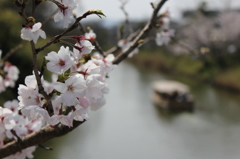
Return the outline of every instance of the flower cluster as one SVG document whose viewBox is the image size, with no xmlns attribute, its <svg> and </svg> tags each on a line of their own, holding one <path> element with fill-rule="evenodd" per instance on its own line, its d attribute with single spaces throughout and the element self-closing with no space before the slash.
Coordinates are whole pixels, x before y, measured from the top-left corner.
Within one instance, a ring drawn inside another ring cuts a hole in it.
<svg viewBox="0 0 240 159">
<path fill-rule="evenodd" d="M 42 29 L 42 23 L 35 20 L 34 17 L 28 17 L 25 11 L 28 1 L 16 1 L 15 3 L 20 9 L 20 14 L 23 18 L 25 22 L 21 31 L 21 39 L 31 41 L 31 45 L 34 59 L 34 69 L 33 74 L 26 77 L 24 84 L 20 84 L 18 88 L 18 100 L 8 101 L 0 109 L 0 148 L 13 140 L 21 140 L 22 137 L 38 131 L 45 125 L 53 127 L 58 124 L 61 124 L 69 127 L 73 127 L 73 121 L 83 121 L 89 119 L 88 110 L 97 110 L 105 104 L 105 100 L 104 95 L 109 92 L 107 81 L 108 74 L 115 66 L 113 63 L 115 56 L 111 54 L 104 56 L 98 53 L 90 54 L 94 48 L 92 43 L 97 45 L 96 34 L 88 28 L 88 32 L 81 36 L 65 36 L 71 31 L 78 27 L 76 23 L 88 15 L 95 14 L 99 16 L 104 14 L 99 10 L 92 10 L 87 12 L 81 17 L 77 18 L 74 24 L 69 27 L 73 17 L 73 10 L 77 9 L 78 0 L 49 0 L 59 8 L 53 18 L 55 22 L 63 21 L 63 28 L 68 28 L 61 34 L 57 35 L 44 45 L 38 48 L 35 45 L 40 37 L 46 40 L 46 34 Z M 7 87 L 14 87 L 15 83 L 18 78 L 19 70 L 14 66 L 8 62 L 0 62 L 0 92 L 4 91 Z M 161 28 L 156 37 L 156 43 L 159 45 L 165 45 L 169 43 L 170 39 L 174 34 L 174 31 L 169 29 L 169 16 L 167 11 L 159 17 L 159 21 Z M 41 72 L 38 72 L 38 68 L 36 60 L 36 54 L 55 43 L 63 43 L 69 46 L 61 46 L 58 51 L 51 51 L 45 57 L 42 67 Z M 131 57 L 139 52 L 138 48 L 133 44 L 132 40 L 126 39 L 121 39 L 118 43 L 118 49 L 121 48 L 122 52 L 126 52 L 129 48 L 135 48 L 127 57 Z M 16 159 L 33 158 L 32 152 L 37 148 L 33 146 L 22 150 L 3 159 Z M 46 81 L 43 76 L 43 71 L 45 68 L 52 73 L 52 82 Z M 32 2 L 32 16 L 38 5 L 47 0 L 36 0 Z M 67 39 L 76 40 L 76 43 L 71 43 L 63 39 Z M 139 39 L 138 46 L 141 44 Z M 102 52 L 97 46 L 100 52 Z"/>
<path fill-rule="evenodd" d="M 0 93 L 6 90 L 7 87 L 11 87 L 14 88 L 15 86 L 15 82 L 17 81 L 19 73 L 19 71 L 17 67 L 8 62 L 4 62 L 4 64 L 0 70 Z M 2 52 L 0 49 L 0 58 L 2 53 Z"/>
<path fill-rule="evenodd" d="M 57 13 L 54 16 L 54 21 L 56 22 L 63 21 L 63 27 L 66 28 L 67 28 L 72 21 L 73 17 L 73 10 L 77 8 L 78 4 L 76 0 L 53 0 L 55 1 L 51 1 L 56 4 L 59 9 Z M 46 39 L 46 35 L 44 31 L 41 29 L 42 25 L 40 22 L 35 23 L 35 19 L 32 17 L 28 17 L 26 26 L 21 29 L 21 37 L 23 40 L 32 41 L 36 44 L 39 37 L 41 37 L 44 39 Z"/>
<path fill-rule="evenodd" d="M 160 21 L 159 19 L 160 27 L 160 32 L 157 33 L 156 36 L 155 40 L 157 45 L 160 46 L 164 45 L 168 45 L 172 37 L 174 37 L 175 31 L 173 29 L 169 29 L 170 23 L 170 16 L 168 11 L 166 11 L 166 12 L 160 15 Z"/>
<path fill-rule="evenodd" d="M 19 105 L 17 100 L 12 100 L 14 101 L 9 101 L 4 104 L 4 108 L 0 107 L 0 148 L 7 142 L 13 140 L 11 139 L 16 139 L 16 140 L 20 137 L 22 137 L 37 131 L 43 126 L 43 121 L 41 120 L 29 120 L 26 116 L 18 114 L 18 109 Z M 27 157 L 29 158 L 33 158 L 32 152 L 35 151 L 36 146 L 32 146 L 23 150 L 22 151 L 12 155 L 5 158 L 3 159 L 10 159 L 21 158 L 23 159 Z"/>
<path fill-rule="evenodd" d="M 112 61 L 114 60 L 114 56 L 111 54 L 104 58 L 100 54 L 96 53 L 91 57 L 88 55 L 94 48 L 90 42 L 82 37 L 71 37 L 77 40 L 77 42 L 74 46 L 73 52 L 67 47 L 62 46 L 58 52 L 53 51 L 47 54 L 46 59 L 48 61 L 46 65 L 48 70 L 58 76 L 50 83 L 42 79 L 43 85 L 46 93 L 53 95 L 52 96 L 51 102 L 46 99 L 39 93 L 36 80 L 34 75 L 27 76 L 25 80 L 25 85 L 20 85 L 18 91 L 19 107 L 23 115 L 27 116 L 30 120 L 39 119 L 44 120 L 47 124 L 54 125 L 61 123 L 64 125 L 71 127 L 74 120 L 81 121 L 88 119 L 88 108 L 95 110 L 101 107 L 105 104 L 104 94 L 108 92 L 108 87 L 106 81 L 107 74 L 113 69 Z M 48 111 L 49 106 L 53 108 L 53 112 Z"/>
</svg>

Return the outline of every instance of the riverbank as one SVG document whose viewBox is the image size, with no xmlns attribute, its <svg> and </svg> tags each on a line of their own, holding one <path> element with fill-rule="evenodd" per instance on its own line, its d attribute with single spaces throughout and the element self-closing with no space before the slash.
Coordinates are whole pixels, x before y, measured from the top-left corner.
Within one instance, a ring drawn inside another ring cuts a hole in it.
<svg viewBox="0 0 240 159">
<path fill-rule="evenodd" d="M 144 51 L 135 56 L 128 60 L 135 65 L 143 69 L 150 69 L 154 71 L 158 71 L 166 74 L 183 76 L 200 82 L 204 82 L 209 83 L 220 88 L 236 93 L 240 93 L 240 81 L 239 83 L 240 75 L 240 66 L 233 67 L 226 70 L 222 70 L 216 67 L 212 67 L 204 68 L 203 62 L 196 58 L 185 55 L 178 56 L 174 56 L 170 54 L 153 51 L 151 53 Z"/>
</svg>

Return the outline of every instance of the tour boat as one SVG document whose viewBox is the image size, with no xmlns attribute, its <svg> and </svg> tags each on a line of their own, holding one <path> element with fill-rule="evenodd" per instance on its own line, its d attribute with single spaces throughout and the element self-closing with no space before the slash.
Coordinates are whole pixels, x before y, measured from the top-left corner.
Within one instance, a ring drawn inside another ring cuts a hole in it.
<svg viewBox="0 0 240 159">
<path fill-rule="evenodd" d="M 188 111 L 192 112 L 194 108 L 194 103 L 193 96 L 190 94 L 189 87 L 186 85 L 177 81 L 161 80 L 162 81 L 157 81 L 152 84 L 153 90 L 152 97 L 154 104 L 158 106 L 164 110 L 170 111 L 171 112 Z"/>
</svg>

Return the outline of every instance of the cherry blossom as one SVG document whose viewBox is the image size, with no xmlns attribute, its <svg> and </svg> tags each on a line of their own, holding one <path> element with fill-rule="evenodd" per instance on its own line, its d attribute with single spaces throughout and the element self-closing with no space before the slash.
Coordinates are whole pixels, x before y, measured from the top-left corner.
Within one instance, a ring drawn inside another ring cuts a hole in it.
<svg viewBox="0 0 240 159">
<path fill-rule="evenodd" d="M 5 87 L 12 87 L 12 89 L 15 85 L 15 81 L 16 82 L 19 76 L 17 75 L 19 75 L 19 71 L 17 67 L 13 65 L 12 65 L 9 63 L 5 64 L 5 65 L 3 70 L 7 73 L 6 74 L 4 78 L 4 83 Z"/>
<path fill-rule="evenodd" d="M 32 120 L 36 119 L 40 119 L 47 122 L 49 121 L 49 116 L 48 112 L 44 109 L 36 105 L 29 105 L 31 106 L 27 106 L 21 109 L 22 114 L 28 117 L 28 119 Z"/>
<path fill-rule="evenodd" d="M 63 27 L 66 28 L 67 28 L 72 21 L 73 15 L 73 10 L 77 7 L 77 3 L 73 0 L 56 0 L 56 3 L 59 8 L 59 11 L 55 14 L 54 19 L 55 22 L 60 22 L 58 21 L 63 20 Z"/>
<path fill-rule="evenodd" d="M 58 96 L 52 101 L 53 110 L 55 115 L 59 115 L 60 113 L 60 109 L 61 109 L 63 104 L 63 100 L 62 97 Z"/>
<path fill-rule="evenodd" d="M 53 126 L 59 123 L 60 121 L 60 123 L 69 127 L 72 127 L 73 117 L 72 117 L 68 115 L 54 115 L 50 117 L 49 124 Z"/>
<path fill-rule="evenodd" d="M 92 110 L 96 110 L 100 108 L 104 105 L 105 105 L 106 101 L 105 98 L 101 98 L 95 99 L 96 98 L 91 98 L 89 99 L 90 103 L 90 109 Z"/>
<path fill-rule="evenodd" d="M 49 53 L 48 54 L 45 58 L 50 61 L 47 64 L 47 68 L 48 70 L 57 74 L 61 74 L 68 70 L 73 64 L 74 64 L 72 58 L 71 60 L 70 54 L 69 47 L 67 47 L 61 46 L 60 51 L 59 49 L 58 53 L 57 53 L 53 51 Z"/>
<path fill-rule="evenodd" d="M 23 85 L 19 85 L 18 92 L 19 108 L 18 108 L 19 110 L 27 106 L 33 106 L 31 105 L 37 106 L 41 106 L 39 107 L 43 106 L 44 102 L 42 100 L 43 98 L 41 94 L 39 94 L 37 89 L 31 88 Z"/>
<path fill-rule="evenodd" d="M 88 99 L 89 98 L 83 97 L 82 98 L 78 98 L 79 104 L 81 107 L 85 108 L 85 109 L 89 107 L 90 103 Z"/>
<path fill-rule="evenodd" d="M 19 105 L 18 103 L 20 103 L 16 100 L 12 100 L 14 101 L 8 101 L 4 103 L 3 107 L 6 108 L 10 109 L 13 113 L 18 113 L 18 109 Z"/>
<path fill-rule="evenodd" d="M 18 114 L 17 108 L 18 104 L 17 100 L 12 100 L 14 101 L 7 101 L 4 105 L 5 108 L 0 107 L 0 147 L 2 147 L 4 143 L 3 142 L 5 138 L 10 139 L 16 139 L 17 141 L 17 137 L 14 135 L 16 134 L 18 137 L 22 137 L 29 134 L 37 131 L 40 130 L 43 125 L 43 124 L 42 120 L 28 120 L 25 116 Z M 27 148 L 21 151 L 9 156 L 4 158 L 5 159 L 13 159 L 18 158 L 22 159 L 29 158 L 33 158 L 32 152 L 33 153 L 34 152 L 36 147 L 35 146 Z M 16 133 L 13 135 L 12 130 Z M 15 111 L 11 111 L 10 109 L 14 110 Z"/>
<path fill-rule="evenodd" d="M 95 48 L 90 41 L 86 40 L 79 40 L 75 45 L 73 51 L 74 58 L 75 56 L 78 60 L 79 59 L 83 56 L 82 55 L 91 53 L 94 48 Z"/>
<path fill-rule="evenodd" d="M 170 14 L 169 10 L 166 10 L 165 12 L 160 15 L 160 19 L 159 22 L 160 20 L 161 29 L 164 30 L 168 30 L 170 25 Z"/>
<path fill-rule="evenodd" d="M 13 134 L 11 130 L 13 130 L 19 138 L 29 134 L 37 131 L 40 130 L 43 125 L 42 121 L 40 120 L 29 120 L 24 116 L 17 113 L 19 112 L 12 112 L 11 114 L 11 110 L 8 107 L 12 108 L 13 106 L 14 108 L 19 105 L 18 104 L 16 100 L 12 101 L 9 101 L 4 104 L 5 107 L 6 105 L 6 108 L 1 108 L 0 106 L 0 114 L 5 114 L 4 120 L 9 119 L 7 120 L 14 121 L 14 124 L 12 124 L 5 129 L 3 133 L 1 130 L 0 135 L 0 147 L 4 146 L 3 145 L 3 141 L 5 138 L 12 139 L 17 139 L 17 137 Z M 33 157 L 32 153 L 34 152 L 36 147 L 34 146 L 32 147 L 31 147 L 24 149 L 21 151 L 9 156 L 4 158 L 5 159 L 11 159 L 20 158 L 25 159 L 26 157 L 30 158 L 34 158 Z M 0 125 L 2 124 L 1 123 L 4 123 L 6 128 L 6 124 L 3 122 L 0 122 Z M 0 127 L 1 128 L 3 128 L 3 126 L 1 126 Z"/>
<path fill-rule="evenodd" d="M 2 61 L 1 65 L 3 65 L 3 69 L 0 69 L 1 73 L 0 78 L 0 93 L 6 90 L 7 87 L 13 87 L 11 88 L 15 87 L 15 83 L 18 79 L 19 75 L 19 69 L 15 66 L 13 65 L 9 62 L 4 62 Z M 0 50 L 0 57 L 1 59 L 2 50 Z"/>
<path fill-rule="evenodd" d="M 91 30 L 87 33 L 85 33 L 85 39 L 90 40 L 91 41 L 96 39 L 96 34 L 92 31 L 94 30 Z"/>
<path fill-rule="evenodd" d="M 41 38 L 46 39 L 46 35 L 44 31 L 41 29 L 42 25 L 39 21 L 38 23 L 35 23 L 32 27 L 30 26 L 22 28 L 21 33 L 21 37 L 23 40 L 32 41 L 32 39 L 35 44 L 36 44 L 39 37 L 43 37 Z"/>
<path fill-rule="evenodd" d="M 101 75 L 99 74 L 92 74 L 94 75 L 89 75 L 86 80 L 86 86 L 87 84 L 86 92 L 86 96 L 92 98 L 90 97 L 97 99 L 102 98 L 103 96 L 103 94 L 101 90 L 102 89 L 105 87 L 105 83 L 102 81 L 103 79 Z"/>
<path fill-rule="evenodd" d="M 71 116 L 74 120 L 79 121 L 87 120 L 89 117 L 88 116 L 87 109 L 81 108 L 77 110 L 72 113 Z"/>
<path fill-rule="evenodd" d="M 10 110 L 9 109 L 0 107 L 0 133 L 3 133 L 4 131 L 12 129 L 15 125 L 16 123 L 12 118 L 11 120 L 11 116 L 13 112 Z"/>
<path fill-rule="evenodd" d="M 168 44 L 173 36 L 174 36 L 174 30 L 167 30 L 169 31 L 164 31 L 157 33 L 156 38 L 156 43 L 158 46 L 167 45 L 168 45 Z"/>
<path fill-rule="evenodd" d="M 56 82 L 54 86 L 54 88 L 58 91 L 62 93 L 61 96 L 68 107 L 69 106 L 76 105 L 78 102 L 77 98 L 79 97 L 83 97 L 85 96 L 85 92 L 84 91 L 86 87 L 85 81 L 83 76 L 79 74 L 77 75 L 71 76 L 70 78 L 65 81 L 65 83 Z"/>
<path fill-rule="evenodd" d="M 51 82 L 45 81 L 47 80 L 42 80 L 43 85 L 44 89 L 44 91 L 48 94 L 52 93 L 53 89 L 54 91 L 53 83 L 55 83 L 58 79 L 58 78 L 57 74 L 52 74 L 51 77 L 52 81 Z"/>
<path fill-rule="evenodd" d="M 100 66 L 99 66 L 91 60 L 88 61 L 88 62 L 83 65 L 82 64 L 82 68 L 81 66 L 78 71 L 85 75 L 95 74 L 99 74 L 101 70 L 100 71 Z"/>
<path fill-rule="evenodd" d="M 107 55 L 104 59 L 99 53 L 95 53 L 92 57 L 92 60 L 91 61 L 95 64 L 101 68 L 99 68 L 100 70 L 99 74 L 103 75 L 102 76 L 102 77 L 106 77 L 108 73 L 114 69 L 114 67 L 115 67 L 117 66 L 112 64 L 112 63 L 115 58 L 113 54 L 111 54 Z"/>
<path fill-rule="evenodd" d="M 42 120 L 27 120 L 29 119 L 25 116 L 18 114 L 18 111 L 14 111 L 9 118 L 10 119 L 11 119 L 17 122 L 16 123 L 14 127 L 11 129 L 15 130 L 16 134 L 19 136 L 23 136 L 31 132 L 33 132 L 37 131 L 41 128 L 42 124 Z M 14 101 L 6 101 L 8 102 L 4 103 L 4 107 L 5 106 L 7 107 L 3 109 L 5 109 L 11 110 L 8 108 L 15 108 L 19 105 L 18 104 L 17 100 L 12 100 Z M 14 137 L 9 130 L 7 133 L 8 138 L 12 138 Z"/>
<path fill-rule="evenodd" d="M 168 30 L 169 28 L 170 22 L 170 18 L 166 16 L 165 16 L 161 18 L 161 28 L 164 30 Z"/>
</svg>

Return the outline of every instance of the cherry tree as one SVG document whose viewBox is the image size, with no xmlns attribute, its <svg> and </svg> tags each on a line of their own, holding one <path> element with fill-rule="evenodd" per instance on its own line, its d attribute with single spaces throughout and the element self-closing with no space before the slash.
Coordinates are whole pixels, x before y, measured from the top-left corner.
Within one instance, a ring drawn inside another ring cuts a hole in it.
<svg viewBox="0 0 240 159">
<path fill-rule="evenodd" d="M 169 27 L 170 16 L 168 11 L 160 12 L 160 10 L 167 0 L 161 0 L 148 6 L 153 8 L 152 14 L 145 26 L 135 31 L 130 25 L 127 12 L 124 7 L 127 1 L 121 1 L 121 8 L 126 16 L 126 24 L 129 29 L 129 34 L 127 38 L 121 37 L 116 45 L 106 51 L 102 49 L 97 40 L 97 36 L 93 30 L 85 28 L 81 23 L 82 20 L 91 16 L 98 16 L 101 18 L 105 16 L 101 10 L 90 10 L 78 17 L 74 16 L 73 11 L 78 5 L 77 0 L 33 0 L 30 2 L 27 0 L 12 0 L 17 7 L 24 24 L 20 32 L 20 37 L 31 45 L 33 70 L 31 75 L 26 76 L 24 84 L 18 85 L 18 98 L 11 101 L 6 101 L 0 109 L 0 158 L 10 159 L 13 158 L 33 158 L 32 152 L 39 146 L 45 148 L 42 143 L 53 138 L 65 135 L 75 129 L 88 120 L 88 111 L 100 109 L 106 102 L 104 96 L 109 90 L 107 82 L 107 78 L 110 71 L 124 60 L 137 54 L 140 46 L 146 43 L 149 39 L 148 35 L 151 30 L 156 30 L 156 35 L 155 39 L 158 46 L 167 45 L 175 33 Z M 34 12 L 38 6 L 47 1 L 51 2 L 58 7 L 52 18 L 56 22 L 62 21 L 62 26 L 65 30 L 53 37 L 42 46 L 36 48 L 39 38 L 46 39 L 47 33 L 42 29 L 43 23 L 34 18 Z M 11 52 L 1 59 L 0 92 L 4 92 L 8 87 L 15 87 L 15 83 L 21 70 L 6 60 Z M 56 43 L 60 44 L 59 50 L 53 50 L 46 53 L 46 48 Z M 48 71 L 52 73 L 52 78 L 51 82 L 45 80 L 44 71 Z M 72 31 L 77 29 L 81 30 L 81 34 L 68 36 Z M 25 11 L 27 6 L 32 6 L 32 13 L 28 16 Z M 39 54 L 46 54 L 45 59 L 40 59 Z M 37 65 L 39 60 L 44 60 L 42 66 Z"/>
</svg>

